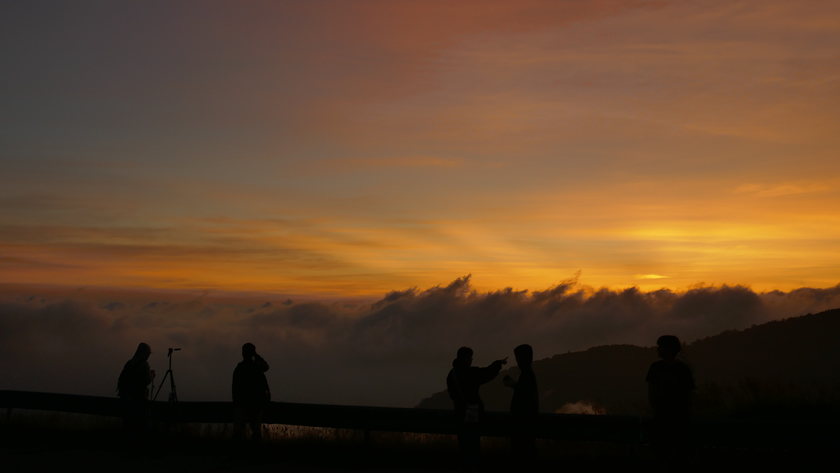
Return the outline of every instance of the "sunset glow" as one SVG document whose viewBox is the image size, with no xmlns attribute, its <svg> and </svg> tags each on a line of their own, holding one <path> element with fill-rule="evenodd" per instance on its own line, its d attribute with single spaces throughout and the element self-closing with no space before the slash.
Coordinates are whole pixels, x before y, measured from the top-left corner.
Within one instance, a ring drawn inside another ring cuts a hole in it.
<svg viewBox="0 0 840 473">
<path fill-rule="evenodd" d="M 685 290 L 696 285 L 746 285 L 759 292 L 840 284 L 840 4 L 835 1 L 602 1 L 586 2 L 202 2 L 180 7 L 65 4 L 47 11 L 25 1 L 0 6 L 0 254 L 0 284 L 251 291 L 318 296 L 378 296 L 392 290 L 443 285 L 468 274 L 476 290 L 542 290 L 574 277 L 591 287 Z"/>
</svg>

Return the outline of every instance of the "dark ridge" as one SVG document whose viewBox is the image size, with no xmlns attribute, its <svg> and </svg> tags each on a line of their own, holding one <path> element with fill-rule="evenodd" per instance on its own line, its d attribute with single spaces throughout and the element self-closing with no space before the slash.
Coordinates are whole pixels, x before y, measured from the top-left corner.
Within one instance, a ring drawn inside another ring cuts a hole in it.
<svg viewBox="0 0 840 473">
<path fill-rule="evenodd" d="M 680 358 L 693 369 L 698 388 L 695 398 L 695 415 L 701 418 L 740 417 L 819 417 L 840 415 L 840 308 L 753 326 L 743 330 L 731 330 L 684 345 Z M 561 354 L 533 362 L 540 392 L 540 407 L 542 412 L 556 412 L 566 405 L 582 402 L 590 403 L 605 410 L 608 414 L 646 414 L 647 410 L 645 375 L 650 364 L 657 360 L 656 349 L 628 345 L 597 346 L 586 351 Z M 482 388 L 482 397 L 488 410 L 508 411 L 511 392 L 500 383 L 504 375 L 518 376 L 517 369 L 513 368 L 501 373 L 497 379 Z M 417 408 L 451 409 L 451 402 L 445 390 L 422 400 Z"/>
</svg>

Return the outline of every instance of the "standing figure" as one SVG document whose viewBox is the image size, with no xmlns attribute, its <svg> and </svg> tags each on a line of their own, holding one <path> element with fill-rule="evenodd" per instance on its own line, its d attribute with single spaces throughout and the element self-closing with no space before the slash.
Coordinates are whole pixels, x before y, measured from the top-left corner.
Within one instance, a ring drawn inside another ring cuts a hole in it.
<svg viewBox="0 0 840 473">
<path fill-rule="evenodd" d="M 151 418 L 149 412 L 149 398 L 150 392 L 149 387 L 155 376 L 155 371 L 150 369 L 148 359 L 152 352 L 150 346 L 145 343 L 140 343 L 133 357 L 125 365 L 119 377 L 117 389 L 118 395 L 122 400 L 123 422 L 123 428 L 128 446 L 133 449 L 146 448 L 150 447 L 152 430 Z"/>
<path fill-rule="evenodd" d="M 503 380 L 504 385 L 514 389 L 510 410 L 512 419 L 513 435 L 511 441 L 511 448 L 514 466 L 514 471 L 525 472 L 530 472 L 534 470 L 536 458 L 536 443 L 534 431 L 536 418 L 539 411 L 539 397 L 536 378 L 532 368 L 533 350 L 530 345 L 524 344 L 514 348 L 515 359 L 520 370 L 518 381 L 506 375 Z"/>
<path fill-rule="evenodd" d="M 480 458 L 480 439 L 479 422 L 484 409 L 484 405 L 479 395 L 479 387 L 495 378 L 499 373 L 503 365 L 507 363 L 507 358 L 495 361 L 489 366 L 484 368 L 472 367 L 473 355 L 473 349 L 466 347 L 462 347 L 458 350 L 456 359 L 452 363 L 453 367 L 447 377 L 447 387 L 450 398 L 453 400 L 455 412 L 461 426 L 458 436 L 458 442 L 461 455 L 461 467 L 465 470 L 477 470 Z"/>
<path fill-rule="evenodd" d="M 648 390 L 650 406 L 653 412 L 653 421 L 651 435 L 651 444 L 659 458 L 661 471 L 671 471 L 678 459 L 686 454 L 688 449 L 692 394 L 696 386 L 690 367 L 675 359 L 681 348 L 680 340 L 674 335 L 663 335 L 657 340 L 659 361 L 652 363 L 645 380 L 648 384 Z"/>
<path fill-rule="evenodd" d="M 254 445 L 258 445 L 261 440 L 262 415 L 270 400 L 270 390 L 264 373 L 270 368 L 265 360 L 256 353 L 255 345 L 247 343 L 242 346 L 243 361 L 238 364 L 233 372 L 232 391 L 232 396 L 234 407 L 233 435 L 237 446 L 241 446 L 244 440 L 245 424 L 249 424 L 251 429 L 251 440 Z"/>
</svg>

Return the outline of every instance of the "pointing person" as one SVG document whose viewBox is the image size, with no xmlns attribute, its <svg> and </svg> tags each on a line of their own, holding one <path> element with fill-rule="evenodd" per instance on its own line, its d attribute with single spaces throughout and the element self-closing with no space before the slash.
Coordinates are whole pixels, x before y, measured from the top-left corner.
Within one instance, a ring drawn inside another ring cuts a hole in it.
<svg viewBox="0 0 840 473">
<path fill-rule="evenodd" d="M 473 350 L 468 347 L 461 347 L 457 352 L 456 359 L 452 362 L 453 367 L 447 377 L 447 387 L 450 397 L 453 401 L 456 414 L 461 425 L 458 437 L 459 448 L 461 455 L 461 467 L 465 470 L 475 470 L 478 466 L 480 458 L 480 441 L 479 424 L 480 418 L 484 411 L 484 405 L 479 394 L 480 386 L 494 379 L 499 373 L 503 365 L 507 363 L 507 358 L 495 361 L 486 368 L 473 367 Z"/>
</svg>

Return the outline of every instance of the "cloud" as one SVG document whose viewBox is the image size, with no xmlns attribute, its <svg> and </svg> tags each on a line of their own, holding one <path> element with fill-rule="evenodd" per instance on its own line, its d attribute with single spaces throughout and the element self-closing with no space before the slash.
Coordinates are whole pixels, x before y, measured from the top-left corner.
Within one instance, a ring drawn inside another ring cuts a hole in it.
<svg viewBox="0 0 840 473">
<path fill-rule="evenodd" d="M 461 166 L 461 160 L 430 156 L 411 156 L 407 157 L 381 158 L 352 158 L 325 160 L 317 165 L 320 167 L 325 167 L 347 169 L 373 167 L 421 167 L 448 168 Z"/>
<path fill-rule="evenodd" d="M 650 347 L 662 333 L 672 333 L 689 342 L 715 333 L 840 306 L 840 285 L 825 289 L 803 288 L 788 292 L 757 293 L 744 286 L 696 287 L 684 292 L 596 289 L 570 280 L 542 291 L 528 292 L 509 289 L 487 292 L 473 290 L 469 276 L 426 290 L 411 289 L 390 292 L 376 302 L 363 304 L 306 300 L 288 305 L 279 300 L 257 311 L 250 310 L 266 299 L 223 299 L 210 296 L 172 297 L 167 305 L 156 300 L 161 294 L 150 294 L 146 301 L 116 302 L 111 299 L 93 301 L 91 291 L 41 306 L 19 302 L 8 292 L 0 304 L 0 364 L 4 373 L 0 388 L 112 396 L 118 373 L 140 341 L 152 344 L 154 354 L 150 361 L 161 375 L 166 365 L 166 347 L 182 347 L 172 360 L 179 383 L 179 397 L 185 400 L 228 400 L 231 376 L 242 344 L 251 341 L 272 366 L 268 374 L 276 400 L 323 403 L 399 406 L 413 406 L 422 398 L 441 389 L 455 351 L 461 346 L 472 346 L 479 366 L 511 354 L 512 348 L 524 342 L 534 345 L 537 359 L 599 345 L 628 343 Z"/>
<path fill-rule="evenodd" d="M 786 183 L 774 185 L 748 184 L 742 184 L 736 188 L 736 193 L 750 195 L 758 197 L 776 197 L 803 194 L 823 192 L 831 190 L 836 187 L 824 183 L 816 182 L 807 182 L 803 183 Z"/>
</svg>

